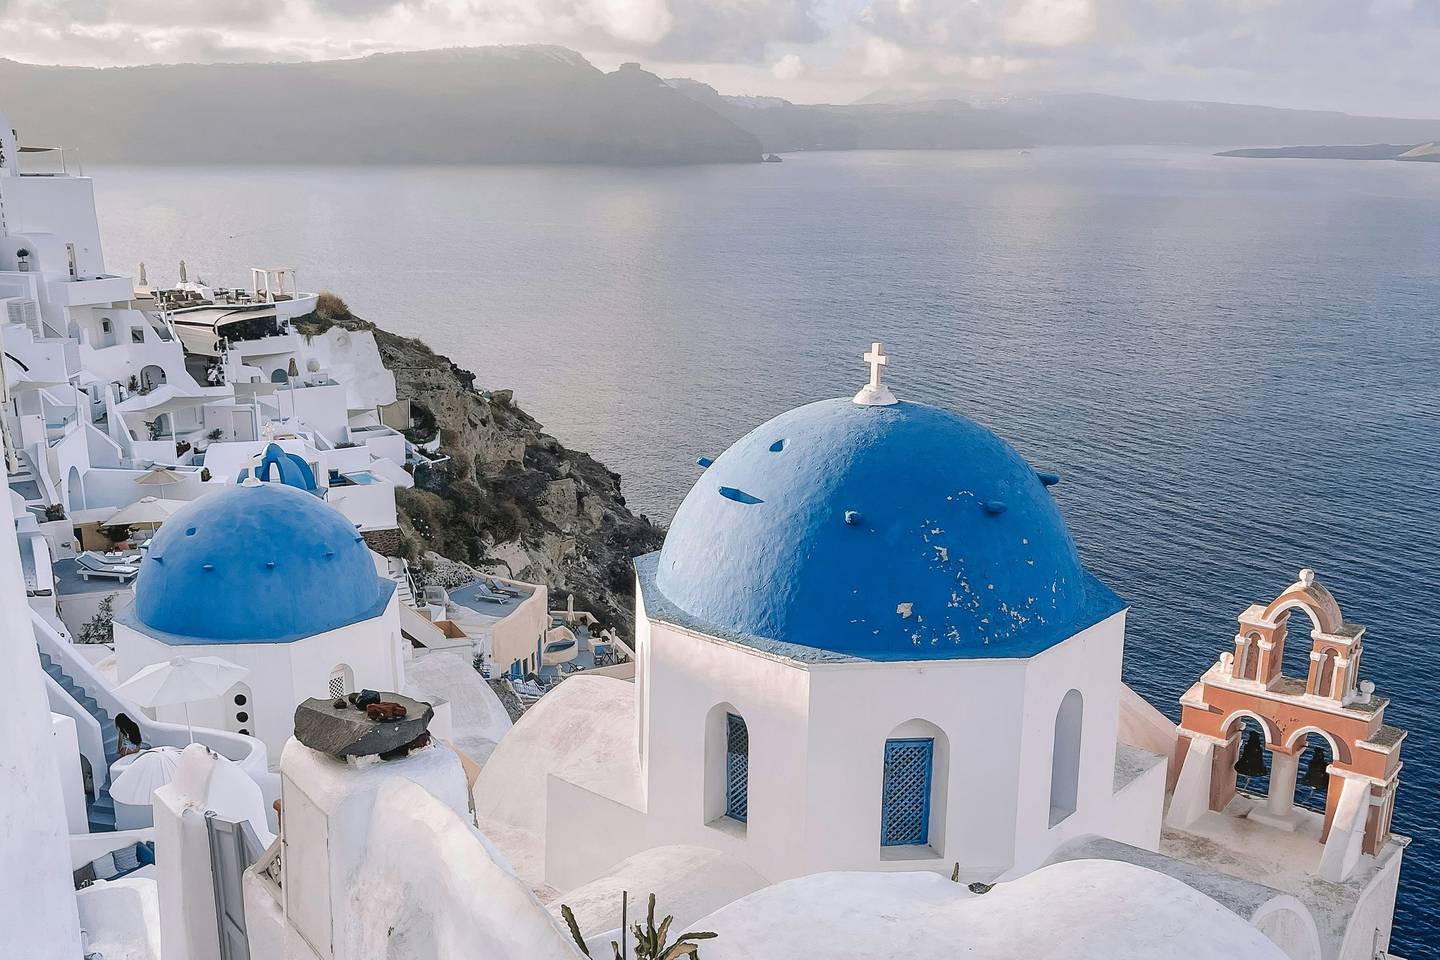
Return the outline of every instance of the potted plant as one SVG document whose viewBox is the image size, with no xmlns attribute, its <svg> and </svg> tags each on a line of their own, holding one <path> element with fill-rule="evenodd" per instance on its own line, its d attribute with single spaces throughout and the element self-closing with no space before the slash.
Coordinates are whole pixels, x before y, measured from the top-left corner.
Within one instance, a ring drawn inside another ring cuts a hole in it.
<svg viewBox="0 0 1440 960">
<path fill-rule="evenodd" d="M 27 248 L 22 247 L 16 250 L 17 264 L 17 269 L 21 272 L 28 272 L 30 268 L 29 262 L 30 252 Z"/>
<path fill-rule="evenodd" d="M 207 439 L 212 442 L 217 442 L 221 440 L 223 436 L 223 429 L 217 428 L 210 431 L 207 435 Z"/>
</svg>

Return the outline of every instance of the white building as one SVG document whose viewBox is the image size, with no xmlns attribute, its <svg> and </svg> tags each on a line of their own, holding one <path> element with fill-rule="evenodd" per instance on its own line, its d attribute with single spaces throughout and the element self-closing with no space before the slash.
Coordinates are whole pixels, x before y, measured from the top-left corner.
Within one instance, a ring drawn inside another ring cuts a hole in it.
<svg viewBox="0 0 1440 960">
<path fill-rule="evenodd" d="M 764 423 L 710 462 L 677 512 L 661 552 L 637 559 L 637 665 L 633 683 L 605 677 L 571 679 L 539 703 L 502 742 L 479 775 L 474 791 L 478 822 L 541 895 L 595 885 L 624 860 L 675 845 L 707 848 L 775 883 L 832 871 L 931 872 L 982 885 L 1031 879 L 1073 860 L 1115 860 L 1157 871 L 1222 902 L 1295 957 L 1365 959 L 1388 938 L 1403 840 L 1387 835 L 1401 738 L 1369 708 L 1370 751 L 1391 758 L 1361 769 L 1378 814 L 1342 802 L 1324 816 L 1297 808 L 1276 831 L 1256 812 L 1292 803 L 1282 792 L 1259 805 L 1234 790 L 1238 721 L 1187 734 L 1193 759 L 1186 765 L 1186 822 L 1161 824 L 1183 749 L 1176 727 L 1121 683 L 1126 605 L 1083 568 L 1050 490 L 1059 478 L 1036 471 L 992 432 L 948 411 L 896 400 L 878 377 L 886 358 L 877 343 L 870 354 L 872 381 L 853 398 L 809 404 Z M 1342 869 L 1329 872 L 1330 850 L 1360 835 Z"/>
<path fill-rule="evenodd" d="M 149 665 L 179 657 L 216 656 L 249 669 L 249 675 L 221 698 L 189 707 L 189 720 L 208 727 L 257 736 L 277 759 L 293 731 L 294 706 L 308 697 L 345 694 L 363 688 L 397 690 L 404 688 L 404 663 L 394 582 L 379 576 L 362 536 L 337 512 L 314 495 L 283 483 L 251 480 L 195 502 L 165 524 L 150 545 L 137 580 L 133 603 L 120 608 L 115 615 L 115 648 L 118 678 L 123 681 Z M 157 719 L 185 722 L 185 710 L 179 705 L 158 710 Z"/>
<path fill-rule="evenodd" d="M 1158 844 L 1165 783 L 1164 759 L 1117 743 L 1125 609 L 1118 597 L 1084 571 L 1044 477 L 997 437 L 963 417 L 923 405 L 897 401 L 882 388 L 855 399 L 817 402 L 782 415 L 745 436 L 707 467 L 674 518 L 661 553 L 637 560 L 637 670 L 629 712 L 632 783 L 605 788 L 560 777 L 545 795 L 546 881 L 561 887 L 584 881 L 620 854 L 667 842 L 712 846 L 746 861 L 772 881 L 824 870 L 932 869 L 987 882 L 1033 869 L 1067 838 L 1098 833 L 1152 849 Z M 501 745 L 478 787 L 482 813 L 497 800 L 510 763 L 541 763 L 542 750 L 511 758 L 521 742 Z M 603 817 L 611 824 L 604 849 L 577 850 L 569 829 Z"/>
</svg>

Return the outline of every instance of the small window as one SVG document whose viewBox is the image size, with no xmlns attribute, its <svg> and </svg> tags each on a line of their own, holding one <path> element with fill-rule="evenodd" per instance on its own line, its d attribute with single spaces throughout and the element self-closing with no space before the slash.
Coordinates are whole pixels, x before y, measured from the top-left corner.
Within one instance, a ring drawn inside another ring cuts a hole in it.
<svg viewBox="0 0 1440 960">
<path fill-rule="evenodd" d="M 132 343 L 145 343 L 145 337 L 143 329 L 138 327 L 132 327 L 130 330 Z"/>
<path fill-rule="evenodd" d="M 234 702 L 236 706 L 244 706 L 247 702 L 247 697 L 243 694 L 236 694 L 234 697 Z"/>
<path fill-rule="evenodd" d="M 930 799 L 933 770 L 934 739 L 890 739 L 885 744 L 881 842 L 882 846 L 926 845 L 929 839 Z"/>
<path fill-rule="evenodd" d="M 340 664 L 332 668 L 328 683 L 329 696 L 333 699 L 343 697 L 353 690 L 354 684 L 352 671 L 348 665 Z"/>
<path fill-rule="evenodd" d="M 1082 739 L 1083 699 L 1080 691 L 1073 689 L 1066 693 L 1056 714 L 1053 739 L 1049 826 L 1053 827 L 1072 815 L 1077 808 Z"/>
<path fill-rule="evenodd" d="M 726 816 L 743 823 L 748 820 L 748 730 L 744 719 L 734 714 L 726 714 L 726 788 L 725 792 Z"/>
<path fill-rule="evenodd" d="M 112 332 L 112 324 L 110 318 L 101 318 L 101 326 L 102 332 L 108 334 Z"/>
</svg>

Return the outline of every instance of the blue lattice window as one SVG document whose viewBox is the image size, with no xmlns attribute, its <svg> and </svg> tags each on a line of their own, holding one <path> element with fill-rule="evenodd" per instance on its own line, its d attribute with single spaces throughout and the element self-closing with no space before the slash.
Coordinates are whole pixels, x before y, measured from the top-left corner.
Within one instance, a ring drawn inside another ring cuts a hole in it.
<svg viewBox="0 0 1440 960">
<path fill-rule="evenodd" d="M 881 846 L 923 845 L 928 842 L 934 746 L 933 739 L 892 739 L 886 741 L 882 801 L 882 819 Z"/>
<path fill-rule="evenodd" d="M 740 822 L 746 822 L 748 815 L 748 730 L 744 719 L 734 714 L 726 714 L 726 750 L 725 785 L 726 815 Z"/>
</svg>

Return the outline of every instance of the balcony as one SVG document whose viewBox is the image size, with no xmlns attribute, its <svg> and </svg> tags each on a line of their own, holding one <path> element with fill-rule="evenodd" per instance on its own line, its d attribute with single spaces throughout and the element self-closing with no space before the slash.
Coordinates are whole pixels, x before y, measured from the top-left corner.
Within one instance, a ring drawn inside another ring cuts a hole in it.
<svg viewBox="0 0 1440 960">
<path fill-rule="evenodd" d="M 52 300 L 66 307 L 130 301 L 133 297 L 133 283 L 129 277 L 107 275 L 88 279 L 75 279 L 64 282 L 51 284 L 50 289 Z"/>
</svg>

